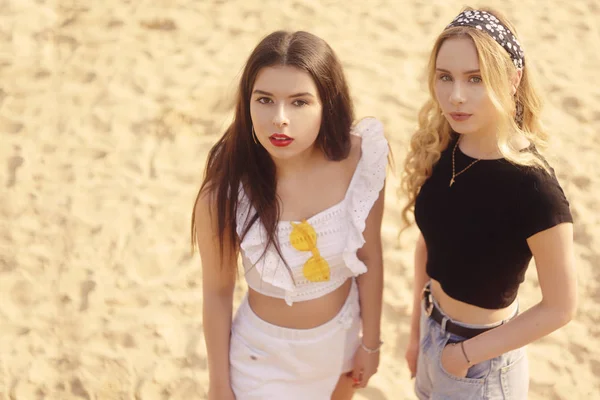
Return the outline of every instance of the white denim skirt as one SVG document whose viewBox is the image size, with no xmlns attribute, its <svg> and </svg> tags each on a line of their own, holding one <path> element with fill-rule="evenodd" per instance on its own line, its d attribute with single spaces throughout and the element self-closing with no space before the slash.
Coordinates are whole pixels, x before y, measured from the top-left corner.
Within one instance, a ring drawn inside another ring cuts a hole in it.
<svg viewBox="0 0 600 400">
<path fill-rule="evenodd" d="M 354 353 L 360 345 L 361 324 L 358 289 L 354 279 L 347 299 L 339 312 L 333 319 L 315 328 L 307 329 L 293 329 L 276 326 L 261 319 L 255 314 L 248 303 L 247 295 L 237 311 L 232 326 L 230 349 L 230 374 L 231 384 L 237 400 L 271 399 L 302 400 L 309 399 L 313 400 L 330 399 L 341 374 L 351 371 Z"/>
</svg>

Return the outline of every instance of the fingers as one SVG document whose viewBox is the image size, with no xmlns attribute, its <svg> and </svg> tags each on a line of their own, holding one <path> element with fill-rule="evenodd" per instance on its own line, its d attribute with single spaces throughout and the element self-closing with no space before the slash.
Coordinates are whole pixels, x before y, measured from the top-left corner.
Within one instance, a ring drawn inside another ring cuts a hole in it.
<svg viewBox="0 0 600 400">
<path fill-rule="evenodd" d="M 364 388 L 367 386 L 370 379 L 377 371 L 376 369 L 373 373 L 365 373 L 362 369 L 357 372 L 353 372 L 353 377 L 352 375 L 353 383 L 353 388 L 357 389 Z"/>
<path fill-rule="evenodd" d="M 416 374 L 416 363 L 414 360 L 413 362 L 409 362 L 409 368 L 411 375 L 411 379 L 415 378 Z"/>
<path fill-rule="evenodd" d="M 364 377 L 363 376 L 363 370 L 361 367 L 360 369 L 356 368 L 352 371 L 353 388 L 357 388 L 361 386 L 358 386 L 361 384 Z"/>
<path fill-rule="evenodd" d="M 365 379 L 364 372 L 361 368 L 361 370 L 357 370 L 353 375 L 353 387 L 354 389 L 363 388 L 365 387 Z"/>
<path fill-rule="evenodd" d="M 417 359 L 411 355 L 407 354 L 405 357 L 405 359 L 411 375 L 411 379 L 415 378 L 416 374 L 417 364 Z"/>
</svg>

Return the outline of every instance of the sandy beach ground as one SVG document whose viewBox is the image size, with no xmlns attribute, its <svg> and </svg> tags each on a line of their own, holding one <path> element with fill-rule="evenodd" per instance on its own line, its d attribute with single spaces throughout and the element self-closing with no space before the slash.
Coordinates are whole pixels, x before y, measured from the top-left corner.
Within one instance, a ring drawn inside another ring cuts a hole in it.
<svg viewBox="0 0 600 400">
<path fill-rule="evenodd" d="M 189 219 L 208 149 L 222 133 L 231 116 L 232 96 L 246 57 L 260 38 L 276 29 L 307 30 L 327 40 L 343 62 L 359 116 L 374 115 L 383 121 L 396 158 L 397 173 L 389 175 L 385 222 L 383 227 L 386 277 L 381 367 L 368 388 L 356 394 L 358 400 L 413 399 L 412 384 L 402 356 L 408 339 L 414 230 L 397 240 L 403 198 L 396 196 L 400 168 L 418 109 L 426 97 L 425 64 L 435 36 L 466 3 L 453 0 L 342 1 L 84 0 L 0 0 L 0 400 L 75 399 L 205 399 L 208 374 L 202 327 L 201 267 L 198 255 L 190 256 Z M 546 101 L 544 119 L 552 140 L 547 152 L 573 208 L 576 258 L 580 287 L 580 305 L 577 317 L 567 327 L 529 346 L 532 400 L 572 400 L 600 398 L 600 158 L 600 85 L 600 4 L 595 0 L 557 1 L 509 0 L 486 2 L 510 16 L 518 28 L 530 67 L 538 70 L 538 80 Z M 520 295 L 523 310 L 542 298 L 533 264 Z M 236 305 L 246 290 L 242 282 L 236 290 Z"/>
</svg>

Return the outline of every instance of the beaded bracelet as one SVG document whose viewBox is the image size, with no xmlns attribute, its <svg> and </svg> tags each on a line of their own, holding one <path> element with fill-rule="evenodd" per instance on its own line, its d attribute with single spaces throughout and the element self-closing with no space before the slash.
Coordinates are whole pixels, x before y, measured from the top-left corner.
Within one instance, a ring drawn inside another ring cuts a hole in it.
<svg viewBox="0 0 600 400">
<path fill-rule="evenodd" d="M 372 349 L 366 346 L 361 342 L 361 344 L 360 344 L 363 350 L 369 354 L 373 354 L 379 352 L 384 342 L 380 340 L 379 344 L 376 348 Z"/>
</svg>

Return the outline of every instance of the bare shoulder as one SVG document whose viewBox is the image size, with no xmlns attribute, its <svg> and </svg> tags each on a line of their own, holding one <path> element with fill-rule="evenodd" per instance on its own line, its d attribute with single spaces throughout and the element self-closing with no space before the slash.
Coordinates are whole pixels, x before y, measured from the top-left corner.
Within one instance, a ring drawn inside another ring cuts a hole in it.
<svg viewBox="0 0 600 400">
<path fill-rule="evenodd" d="M 350 136 L 351 140 L 351 148 L 349 156 L 350 159 L 354 161 L 354 164 L 356 164 L 360 158 L 362 151 L 362 144 L 363 138 L 360 136 L 355 134 L 351 134 Z"/>
<path fill-rule="evenodd" d="M 353 124 L 350 137 L 351 139 L 350 164 L 357 165 L 361 157 L 362 157 L 363 147 L 371 145 L 382 137 L 385 139 L 383 135 L 383 124 L 376 117 L 365 117 L 358 120 Z"/>
</svg>

